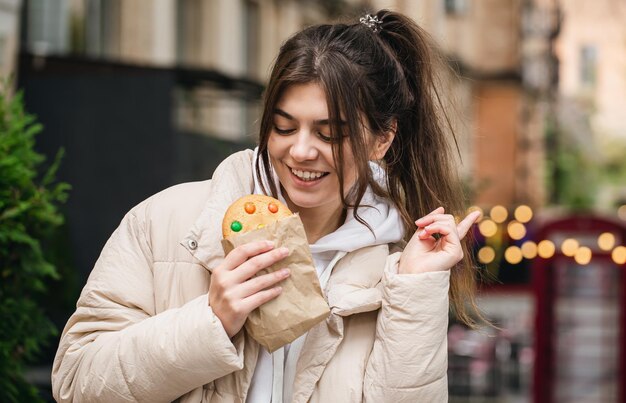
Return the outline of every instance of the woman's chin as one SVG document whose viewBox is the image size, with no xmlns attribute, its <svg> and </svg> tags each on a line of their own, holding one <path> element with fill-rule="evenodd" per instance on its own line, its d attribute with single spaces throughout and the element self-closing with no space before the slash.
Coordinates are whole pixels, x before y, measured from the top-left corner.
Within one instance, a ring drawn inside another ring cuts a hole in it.
<svg viewBox="0 0 626 403">
<path fill-rule="evenodd" d="M 302 209 L 309 209 L 317 207 L 321 204 L 317 203 L 316 203 L 309 199 L 293 198 L 290 197 L 291 205 L 292 205 L 294 210 L 298 211 Z"/>
<path fill-rule="evenodd" d="M 296 212 L 303 209 L 312 209 L 323 206 L 328 204 L 328 200 L 320 200 L 317 198 L 312 198 L 311 195 L 301 195 L 296 192 L 292 192 L 291 194 L 287 193 L 282 193 L 287 196 L 286 199 L 288 203 L 290 208 Z"/>
</svg>

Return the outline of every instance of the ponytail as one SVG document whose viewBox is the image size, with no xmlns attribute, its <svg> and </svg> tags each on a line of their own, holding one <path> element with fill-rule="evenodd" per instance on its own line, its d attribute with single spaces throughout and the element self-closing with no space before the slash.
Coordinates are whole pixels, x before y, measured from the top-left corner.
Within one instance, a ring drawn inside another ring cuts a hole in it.
<svg viewBox="0 0 626 403">
<path fill-rule="evenodd" d="M 442 81 L 439 75 L 443 73 L 447 66 L 429 34 L 405 15 L 381 9 L 375 16 L 382 22 L 377 36 L 382 46 L 395 60 L 405 80 L 402 91 L 407 93 L 407 106 L 397 112 L 397 126 L 396 137 L 384 158 L 388 177 L 388 193 L 399 209 L 406 228 L 405 241 L 409 240 L 415 231 L 414 220 L 442 205 L 450 215 L 465 217 L 465 200 L 455 164 L 456 157 L 451 146 L 452 141 L 459 158 L 460 153 L 453 127 L 446 113 L 440 94 Z M 476 281 L 476 270 L 468 245 L 471 238 L 471 231 L 463 244 L 464 259 L 451 270 L 450 298 L 451 306 L 459 320 L 472 327 L 477 325 L 472 315 L 487 323 L 480 313 L 475 301 Z"/>
</svg>

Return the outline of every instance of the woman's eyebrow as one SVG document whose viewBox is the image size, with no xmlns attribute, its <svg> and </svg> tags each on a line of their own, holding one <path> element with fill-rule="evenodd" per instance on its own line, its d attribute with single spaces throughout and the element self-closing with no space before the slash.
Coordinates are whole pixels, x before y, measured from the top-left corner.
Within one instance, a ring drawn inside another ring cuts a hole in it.
<svg viewBox="0 0 626 403">
<path fill-rule="evenodd" d="M 284 117 L 289 120 L 296 120 L 295 118 L 286 112 L 279 108 L 274 108 L 274 113 Z M 315 120 L 313 123 L 317 125 L 328 125 L 329 123 L 329 119 L 321 119 L 319 120 Z M 346 122 L 342 120 L 338 123 L 341 125 L 345 125 L 347 123 Z"/>
<path fill-rule="evenodd" d="M 275 108 L 274 110 L 274 114 L 277 114 L 282 116 L 290 120 L 295 120 L 295 118 L 286 112 L 278 108 Z"/>
</svg>

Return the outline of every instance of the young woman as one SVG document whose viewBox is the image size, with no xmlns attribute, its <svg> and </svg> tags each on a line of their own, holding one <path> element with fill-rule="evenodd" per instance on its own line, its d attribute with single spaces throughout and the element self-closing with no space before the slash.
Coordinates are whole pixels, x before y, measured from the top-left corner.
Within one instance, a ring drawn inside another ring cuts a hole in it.
<svg viewBox="0 0 626 403">
<path fill-rule="evenodd" d="M 427 35 L 408 17 L 384 9 L 353 24 L 318 25 L 299 32 L 282 45 L 266 91 L 258 148 L 234 154 L 220 165 L 210 181 L 181 184 L 154 195 L 131 210 L 107 242 L 63 333 L 52 372 L 54 397 L 59 401 L 303 402 L 447 402 L 447 329 L 450 300 L 459 318 L 471 323 L 466 303 L 473 309 L 473 273 L 462 240 L 479 214 L 463 215 L 461 191 L 457 182 L 435 86 L 434 56 Z M 271 355 L 249 337 L 242 327 L 250 311 L 281 294 L 280 282 L 290 274 L 288 270 L 254 277 L 258 271 L 282 260 L 290 251 L 263 241 L 240 246 L 224 258 L 220 243 L 222 214 L 233 201 L 249 193 L 266 193 L 282 199 L 302 219 L 325 296 L 332 311 L 329 317 L 298 339 Z"/>
</svg>

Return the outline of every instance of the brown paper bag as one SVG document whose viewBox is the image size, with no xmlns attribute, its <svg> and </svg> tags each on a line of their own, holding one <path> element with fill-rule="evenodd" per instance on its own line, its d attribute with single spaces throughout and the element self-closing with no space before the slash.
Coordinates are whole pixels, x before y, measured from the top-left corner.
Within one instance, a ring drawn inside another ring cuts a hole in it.
<svg viewBox="0 0 626 403">
<path fill-rule="evenodd" d="M 286 246 L 289 250 L 289 255 L 278 263 L 258 272 L 258 276 L 288 267 L 291 271 L 291 276 L 279 283 L 283 290 L 278 297 L 262 305 L 250 313 L 245 324 L 246 330 L 254 339 L 271 353 L 286 344 L 291 342 L 305 333 L 315 325 L 325 319 L 330 312 L 329 307 L 322 293 L 303 225 L 298 215 L 294 215 L 277 221 L 262 228 L 248 232 L 234 235 L 222 240 L 222 245 L 226 255 L 236 247 L 257 240 L 271 240 L 275 242 L 275 248 Z"/>
</svg>

